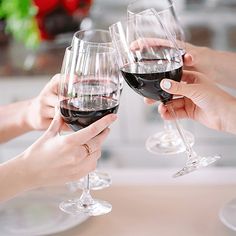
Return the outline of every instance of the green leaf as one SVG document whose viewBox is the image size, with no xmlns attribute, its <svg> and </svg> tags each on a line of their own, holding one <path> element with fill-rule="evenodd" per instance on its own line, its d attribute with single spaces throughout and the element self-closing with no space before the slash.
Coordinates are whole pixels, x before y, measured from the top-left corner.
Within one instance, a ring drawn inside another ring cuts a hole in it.
<svg viewBox="0 0 236 236">
<path fill-rule="evenodd" d="M 39 45 L 40 41 L 40 37 L 37 24 L 35 17 L 37 13 L 37 9 L 33 4 L 31 0 L 1 0 L 0 7 L 0 17 L 4 17 L 6 19 L 7 27 L 7 31 L 11 33 L 14 37 L 15 39 L 20 41 L 24 43 L 26 47 L 31 48 L 35 48 Z"/>
</svg>

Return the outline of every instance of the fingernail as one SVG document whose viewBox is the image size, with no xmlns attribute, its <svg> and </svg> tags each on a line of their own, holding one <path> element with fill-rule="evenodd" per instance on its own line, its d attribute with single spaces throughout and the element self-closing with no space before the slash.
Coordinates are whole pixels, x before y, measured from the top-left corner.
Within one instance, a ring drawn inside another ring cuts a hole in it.
<svg viewBox="0 0 236 236">
<path fill-rule="evenodd" d="M 169 80 L 165 79 L 164 78 L 161 82 L 161 87 L 167 90 L 169 90 L 171 87 L 171 82 Z"/>
<path fill-rule="evenodd" d="M 193 57 L 190 53 L 189 56 L 191 60 L 192 62 L 194 58 Z"/>
</svg>

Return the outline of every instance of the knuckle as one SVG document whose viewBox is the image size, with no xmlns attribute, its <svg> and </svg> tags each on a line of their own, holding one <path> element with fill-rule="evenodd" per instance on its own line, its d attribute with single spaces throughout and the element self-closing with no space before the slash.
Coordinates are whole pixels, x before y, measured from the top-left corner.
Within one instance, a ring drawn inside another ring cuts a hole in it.
<svg viewBox="0 0 236 236">
<path fill-rule="evenodd" d="M 59 74 L 55 74 L 51 79 L 52 82 L 58 81 L 59 79 L 60 74 L 58 73 Z"/>
<path fill-rule="evenodd" d="M 94 124 L 93 123 L 90 127 L 90 131 L 92 134 L 97 133 L 98 133 L 98 127 Z"/>
<path fill-rule="evenodd" d="M 181 93 L 182 89 L 181 84 L 179 83 L 174 83 L 173 92 L 180 93 Z"/>
<path fill-rule="evenodd" d="M 72 142 L 71 139 L 65 136 L 66 137 L 62 137 L 62 145 L 64 145 L 68 148 L 66 149 L 71 149 Z"/>
</svg>

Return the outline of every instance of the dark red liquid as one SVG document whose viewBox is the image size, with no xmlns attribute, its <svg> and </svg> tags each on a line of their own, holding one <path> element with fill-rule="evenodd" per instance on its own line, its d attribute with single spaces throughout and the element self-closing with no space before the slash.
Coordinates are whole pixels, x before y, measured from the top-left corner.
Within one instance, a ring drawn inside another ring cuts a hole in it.
<svg viewBox="0 0 236 236">
<path fill-rule="evenodd" d="M 174 96 L 164 91 L 160 88 L 160 83 L 162 79 L 166 78 L 171 79 L 176 81 L 180 81 L 182 76 L 182 65 L 174 61 L 160 60 L 144 59 L 141 61 L 130 64 L 125 65 L 121 70 L 123 76 L 125 80 L 132 89 L 137 93 L 145 97 L 156 100 L 160 100 L 164 103 L 171 100 Z"/>
<path fill-rule="evenodd" d="M 73 131 L 77 131 L 88 126 L 103 117 L 109 114 L 113 113 L 117 113 L 118 107 L 118 105 L 117 101 L 108 97 L 103 97 L 96 95 L 87 95 L 87 98 L 86 96 L 75 98 L 67 99 L 60 102 L 60 109 L 61 115 L 64 121 L 70 126 Z"/>
</svg>

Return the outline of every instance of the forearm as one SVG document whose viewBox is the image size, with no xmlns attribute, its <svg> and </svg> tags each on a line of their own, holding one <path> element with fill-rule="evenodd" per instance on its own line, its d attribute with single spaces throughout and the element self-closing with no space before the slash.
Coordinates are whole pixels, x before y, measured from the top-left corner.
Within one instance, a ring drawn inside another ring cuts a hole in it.
<svg viewBox="0 0 236 236">
<path fill-rule="evenodd" d="M 192 65 L 185 66 L 185 70 L 196 71 L 205 74 L 208 78 L 220 84 L 230 87 L 236 88 L 236 78 L 235 74 L 236 60 L 236 53 L 234 53 L 223 51 L 219 51 L 215 50 L 205 47 L 201 47 L 186 43 L 186 52 L 193 56 L 193 61 Z"/>
<path fill-rule="evenodd" d="M 236 75 L 235 71 L 236 65 L 236 53 L 227 52 L 221 51 L 208 50 L 209 56 L 209 61 L 212 61 L 213 65 L 213 72 L 215 75 L 215 81 L 220 84 L 230 87 L 236 88 Z"/>
<path fill-rule="evenodd" d="M 31 189 L 32 185 L 30 182 L 32 179 L 27 172 L 24 167 L 25 166 L 24 162 L 25 162 L 23 155 L 19 155 L 19 156 L 2 164 L 0 164 L 0 203 L 9 199 L 12 198 L 18 194 L 30 189 Z"/>
<path fill-rule="evenodd" d="M 222 117 L 222 131 L 234 134 L 236 134 L 236 98 L 233 97 L 222 106 L 222 110 L 220 113 L 220 114 Z"/>
<path fill-rule="evenodd" d="M 27 122 L 27 114 L 29 106 L 31 101 L 27 100 L 28 101 L 24 101 L 11 104 L 2 106 L 0 108 L 0 143 L 7 141 L 13 138 L 32 130 L 32 129 Z"/>
</svg>

